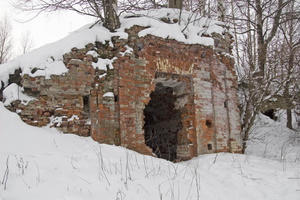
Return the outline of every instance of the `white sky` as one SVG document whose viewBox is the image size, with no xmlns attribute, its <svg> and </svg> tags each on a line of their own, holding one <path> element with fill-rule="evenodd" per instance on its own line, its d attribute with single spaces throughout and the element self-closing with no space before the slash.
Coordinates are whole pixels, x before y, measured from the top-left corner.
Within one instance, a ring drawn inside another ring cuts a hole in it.
<svg viewBox="0 0 300 200">
<path fill-rule="evenodd" d="M 37 17 L 31 21 L 25 23 L 21 23 L 17 21 L 28 19 L 28 14 L 16 14 L 13 9 L 10 5 L 11 0 L 0 0 L 0 20 L 6 15 L 8 16 L 13 27 L 14 48 L 14 52 L 19 52 L 20 46 L 19 42 L 22 37 L 22 34 L 29 30 L 34 40 L 34 47 L 36 48 L 44 45 L 48 43 L 54 42 L 66 36 L 71 32 L 87 24 L 95 21 L 95 18 L 84 16 L 71 12 L 63 12 L 50 14 L 42 14 Z"/>
</svg>

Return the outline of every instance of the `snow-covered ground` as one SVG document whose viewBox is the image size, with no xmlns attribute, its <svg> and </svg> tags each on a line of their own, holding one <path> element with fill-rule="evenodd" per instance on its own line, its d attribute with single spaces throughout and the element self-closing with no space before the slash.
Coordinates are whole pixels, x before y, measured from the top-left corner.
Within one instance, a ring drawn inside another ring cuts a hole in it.
<svg viewBox="0 0 300 200">
<path fill-rule="evenodd" d="M 295 118 L 293 118 L 294 126 L 295 130 L 292 130 L 286 127 L 286 119 L 285 114 L 282 110 L 277 113 L 278 119 L 275 121 L 266 116 L 262 114 L 258 115 L 255 125 L 253 128 L 248 141 L 247 147 L 246 154 L 259 156 L 268 159 L 277 160 L 283 162 L 300 162 L 300 127 L 297 127 L 297 123 Z"/>
<path fill-rule="evenodd" d="M 50 200 L 56 199 L 85 200 L 95 199 L 120 200 L 152 200 L 156 199 L 183 200 L 213 200 L 228 199 L 251 200 L 255 199 L 262 200 L 300 200 L 300 160 L 291 160 L 278 161 L 269 156 L 265 157 L 258 157 L 250 155 L 243 155 L 224 153 L 203 155 L 186 162 L 174 163 L 165 160 L 139 154 L 135 152 L 119 147 L 96 143 L 90 138 L 85 138 L 70 134 L 62 134 L 53 129 L 32 127 L 22 122 L 18 115 L 9 111 L 0 103 L 0 200 L 25 199 L 33 200 L 37 199 Z M 249 144 L 253 149 L 256 144 Z M 294 150 L 299 152 L 299 145 Z M 293 152 L 286 151 L 286 156 Z M 273 154 L 279 154 L 275 150 Z"/>
</svg>

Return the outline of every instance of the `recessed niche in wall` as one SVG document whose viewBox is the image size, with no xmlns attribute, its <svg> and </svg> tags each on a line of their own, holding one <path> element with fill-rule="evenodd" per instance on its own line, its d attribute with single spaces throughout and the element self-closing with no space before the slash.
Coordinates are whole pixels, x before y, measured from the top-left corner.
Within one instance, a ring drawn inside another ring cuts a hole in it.
<svg viewBox="0 0 300 200">
<path fill-rule="evenodd" d="M 208 150 L 212 150 L 212 144 L 207 144 L 207 146 Z"/>
<path fill-rule="evenodd" d="M 228 104 L 227 100 L 225 101 L 224 102 L 224 107 L 227 108 L 228 108 Z"/>
<path fill-rule="evenodd" d="M 212 128 L 212 121 L 210 120 L 206 120 L 206 125 L 208 128 Z"/>
<path fill-rule="evenodd" d="M 89 113 L 90 108 L 89 103 L 89 96 L 83 96 L 83 102 L 84 110 L 88 115 Z"/>
<path fill-rule="evenodd" d="M 118 100 L 118 95 L 115 95 L 114 97 L 114 101 L 117 102 L 118 102 L 119 98 Z"/>
</svg>

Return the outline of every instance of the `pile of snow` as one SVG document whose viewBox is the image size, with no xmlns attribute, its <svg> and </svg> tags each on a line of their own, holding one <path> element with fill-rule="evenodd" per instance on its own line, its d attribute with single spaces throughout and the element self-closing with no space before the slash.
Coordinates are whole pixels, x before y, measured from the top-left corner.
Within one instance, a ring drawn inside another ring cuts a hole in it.
<svg viewBox="0 0 300 200">
<path fill-rule="evenodd" d="M 98 143 L 89 138 L 85 138 L 70 134 L 62 134 L 53 129 L 32 127 L 22 122 L 18 115 L 9 111 L 0 102 L 0 199 L 29 199 L 33 200 L 37 199 L 50 200 L 56 199 L 85 200 L 103 199 L 112 200 L 118 199 L 127 200 L 145 200 L 162 199 L 166 200 L 181 199 L 195 200 L 199 199 L 208 200 L 230 199 L 249 200 L 257 199 L 280 200 L 294 200 L 299 199 L 300 187 L 300 162 L 287 163 L 247 155 L 229 154 L 213 154 L 200 156 L 189 161 L 174 164 L 165 160 L 139 154 L 123 148 Z"/>
<path fill-rule="evenodd" d="M 114 96 L 113 92 L 108 92 L 104 94 L 103 97 L 114 97 Z"/>
<path fill-rule="evenodd" d="M 113 61 L 118 58 L 114 57 L 113 59 L 106 59 L 98 58 L 98 59 L 97 63 L 95 63 L 93 62 L 92 64 L 95 69 L 98 68 L 100 70 L 108 71 L 107 70 L 107 69 L 111 69 L 115 68 L 113 66 Z"/>
<path fill-rule="evenodd" d="M 285 113 L 279 112 L 277 121 L 275 121 L 266 116 L 262 114 L 258 115 L 254 126 L 252 129 L 247 145 L 246 154 L 260 156 L 268 159 L 272 159 L 284 162 L 300 162 L 300 135 L 299 130 L 294 123 L 294 127 L 298 130 L 292 130 L 286 127 L 286 122 Z M 295 118 L 293 121 L 295 122 Z"/>
<path fill-rule="evenodd" d="M 13 74 L 15 70 L 20 68 L 22 71 L 22 75 L 27 74 L 32 77 L 39 76 L 44 76 L 49 79 L 51 75 L 59 75 L 68 72 L 68 70 L 62 61 L 63 61 L 63 55 L 69 52 L 74 47 L 80 48 L 84 48 L 86 44 L 90 43 L 94 43 L 96 41 L 105 42 L 105 40 L 110 41 L 113 34 L 103 27 L 99 25 L 95 26 L 90 29 L 90 25 L 87 25 L 72 33 L 68 36 L 54 43 L 48 44 L 30 52 L 20 56 L 13 60 L 7 63 L 0 65 L 0 89 L 1 87 L 1 80 L 4 84 L 5 87 L 8 83 L 9 74 Z"/>
<path fill-rule="evenodd" d="M 210 35 L 214 32 L 221 34 L 224 30 L 222 27 L 223 23 L 221 22 L 206 18 L 190 12 L 184 11 L 183 10 L 180 14 L 180 10 L 174 9 L 166 9 L 140 11 L 135 13 L 134 15 L 130 14 L 123 15 L 121 22 L 122 24 L 121 30 L 125 28 L 129 28 L 135 25 L 139 25 L 150 28 L 145 29 L 139 33 L 139 38 L 148 35 L 153 35 L 159 37 L 172 39 L 189 44 L 200 44 L 208 46 L 213 46 L 214 42 L 212 38 L 206 37 L 202 35 Z"/>
<path fill-rule="evenodd" d="M 28 102 L 32 100 L 34 100 L 34 98 L 29 96 L 24 93 L 23 94 L 24 89 L 16 84 L 14 82 L 7 87 L 5 89 L 3 92 L 4 106 L 10 105 L 11 102 L 18 100 L 20 100 L 22 104 L 28 105 L 27 104 Z"/>
<path fill-rule="evenodd" d="M 62 61 L 63 59 L 62 55 L 68 52 L 74 47 L 83 48 L 86 44 L 98 41 L 103 43 L 107 42 L 112 46 L 111 38 L 115 35 L 125 39 L 129 36 L 125 31 L 125 29 L 136 25 L 148 27 L 139 33 L 140 38 L 149 34 L 159 37 L 173 39 L 190 44 L 214 45 L 212 38 L 201 36 L 204 34 L 209 36 L 212 32 L 221 33 L 224 31 L 222 27 L 218 25 L 223 23 L 198 16 L 189 12 L 183 11 L 180 15 L 180 11 L 175 9 L 161 9 L 159 10 L 155 10 L 143 11 L 132 14 L 125 14 L 120 17 L 121 24 L 121 28 L 113 33 L 99 24 L 91 27 L 91 25 L 87 25 L 72 33 L 68 36 L 56 42 L 44 46 L 26 54 L 18 57 L 11 62 L 0 65 L 0 89 L 3 85 L 7 87 L 9 74 L 13 74 L 15 70 L 20 68 L 22 71 L 22 75 L 27 74 L 33 77 L 38 76 L 44 76 L 49 79 L 51 75 L 59 75 L 68 72 L 68 70 Z M 95 64 L 95 67 L 99 66 L 101 68 L 111 61 L 100 59 L 98 63 Z M 172 22 L 176 19 L 180 18 L 181 17 L 180 23 L 166 23 L 161 20 L 166 19 Z M 132 49 L 128 46 L 128 51 L 129 53 Z M 88 52 L 90 55 L 92 52 Z"/>
</svg>

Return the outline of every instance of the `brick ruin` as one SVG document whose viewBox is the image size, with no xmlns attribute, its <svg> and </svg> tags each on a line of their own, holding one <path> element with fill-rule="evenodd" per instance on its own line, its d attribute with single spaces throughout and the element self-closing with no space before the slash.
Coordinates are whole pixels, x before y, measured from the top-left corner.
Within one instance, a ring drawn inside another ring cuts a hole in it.
<svg viewBox="0 0 300 200">
<path fill-rule="evenodd" d="M 64 63 L 70 71 L 63 75 L 52 75 L 49 80 L 42 76 L 34 77 L 27 75 L 17 78 L 18 72 L 10 78 L 15 77 L 16 82 L 24 88 L 24 93 L 37 98 L 25 105 L 15 100 L 8 108 L 18 113 L 25 123 L 40 127 L 49 124 L 65 133 L 72 133 L 83 136 L 91 136 L 96 142 L 119 145 L 144 154 L 152 155 L 172 161 L 186 160 L 201 154 L 220 152 L 233 152 L 240 153 L 242 149 L 241 143 L 237 90 L 237 81 L 232 57 L 228 56 L 231 52 L 231 36 L 225 32 L 224 35 L 212 34 L 215 42 L 215 48 L 196 44 L 190 45 L 149 35 L 141 38 L 137 35 L 144 27 L 135 26 L 125 31 L 129 34 L 128 39 L 111 38 L 114 46 L 97 42 L 93 44 L 88 44 L 82 49 L 73 48 L 70 53 L 63 55 Z M 105 69 L 99 69 L 92 66 L 100 59 L 114 59 L 113 66 L 107 65 Z M 97 52 L 97 56 L 92 56 L 91 51 Z"/>
</svg>

